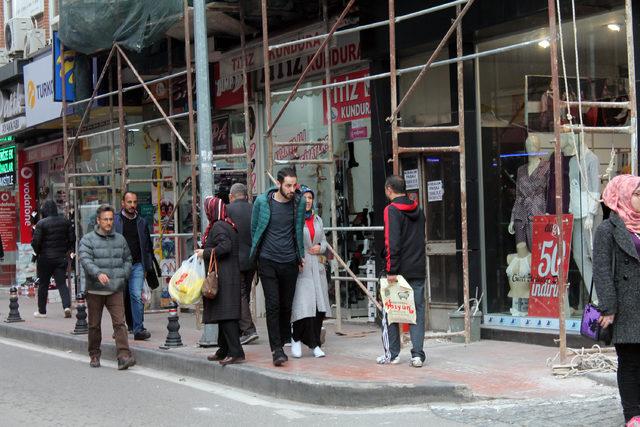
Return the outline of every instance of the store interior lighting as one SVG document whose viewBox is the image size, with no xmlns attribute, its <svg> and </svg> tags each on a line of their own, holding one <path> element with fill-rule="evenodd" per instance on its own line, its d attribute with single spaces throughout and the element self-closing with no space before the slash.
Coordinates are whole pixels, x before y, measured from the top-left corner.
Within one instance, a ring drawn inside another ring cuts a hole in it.
<svg viewBox="0 0 640 427">
<path fill-rule="evenodd" d="M 538 42 L 538 46 L 545 49 L 549 47 L 550 46 L 550 42 L 546 39 L 545 39 Z"/>
<path fill-rule="evenodd" d="M 621 30 L 621 25 L 620 25 L 616 23 L 610 23 L 612 24 L 608 24 L 607 27 L 610 31 L 616 32 L 620 32 Z"/>
</svg>

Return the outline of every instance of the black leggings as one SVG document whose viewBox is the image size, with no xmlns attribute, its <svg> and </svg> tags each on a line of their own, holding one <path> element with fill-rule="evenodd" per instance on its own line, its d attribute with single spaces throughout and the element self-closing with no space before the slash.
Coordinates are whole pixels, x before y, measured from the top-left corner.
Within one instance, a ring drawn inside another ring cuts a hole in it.
<svg viewBox="0 0 640 427">
<path fill-rule="evenodd" d="M 615 344 L 616 351 L 618 358 L 618 362 L 617 381 L 626 423 L 635 416 L 640 416 L 640 344 Z"/>
</svg>

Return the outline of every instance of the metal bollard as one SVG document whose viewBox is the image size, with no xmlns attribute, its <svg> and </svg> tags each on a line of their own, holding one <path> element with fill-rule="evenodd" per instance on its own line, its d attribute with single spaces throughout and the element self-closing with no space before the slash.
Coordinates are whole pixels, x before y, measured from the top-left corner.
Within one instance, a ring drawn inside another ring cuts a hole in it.
<svg viewBox="0 0 640 427">
<path fill-rule="evenodd" d="M 174 302 L 169 310 L 168 323 L 167 327 L 168 333 L 164 345 L 160 346 L 161 349 L 166 349 L 179 347 L 183 346 L 180 334 L 178 332 L 180 328 L 179 321 L 179 317 L 177 313 L 177 304 Z"/>
<path fill-rule="evenodd" d="M 77 319 L 74 330 L 71 333 L 75 335 L 88 334 L 88 330 L 87 315 L 86 308 L 85 297 L 83 293 L 79 293 L 76 297 L 76 317 Z"/>
<path fill-rule="evenodd" d="M 17 288 L 14 286 L 10 288 L 10 302 L 9 306 L 10 310 L 7 319 L 4 321 L 7 323 L 22 322 L 25 320 L 21 318 L 19 311 L 19 305 L 18 301 Z"/>
</svg>

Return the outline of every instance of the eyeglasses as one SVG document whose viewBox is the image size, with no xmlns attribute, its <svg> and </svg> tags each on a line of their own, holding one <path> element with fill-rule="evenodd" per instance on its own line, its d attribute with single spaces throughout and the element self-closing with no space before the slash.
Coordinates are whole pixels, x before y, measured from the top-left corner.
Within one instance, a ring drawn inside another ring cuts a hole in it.
<svg viewBox="0 0 640 427">
<path fill-rule="evenodd" d="M 114 218 L 110 217 L 112 218 L 98 218 L 99 221 L 106 222 L 113 222 L 114 220 Z"/>
</svg>

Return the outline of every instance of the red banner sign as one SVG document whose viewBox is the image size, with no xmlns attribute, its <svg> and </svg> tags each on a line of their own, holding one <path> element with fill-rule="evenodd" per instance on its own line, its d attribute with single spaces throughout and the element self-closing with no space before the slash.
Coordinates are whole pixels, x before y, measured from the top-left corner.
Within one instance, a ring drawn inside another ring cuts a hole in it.
<svg viewBox="0 0 640 427">
<path fill-rule="evenodd" d="M 563 282 L 566 284 L 571 253 L 570 251 L 573 221 L 573 215 L 565 214 L 562 221 L 562 232 L 563 244 L 562 252 L 557 248 L 559 229 L 555 215 L 533 216 L 533 225 L 531 275 L 531 282 L 528 315 L 538 317 L 550 317 L 555 318 L 559 317 L 559 308 L 558 297 L 559 293 L 558 280 L 558 274 L 561 258 L 562 262 Z"/>
<path fill-rule="evenodd" d="M 36 173 L 34 165 L 29 165 L 25 163 L 25 153 L 22 149 L 18 154 L 18 174 L 20 218 L 20 242 L 23 244 L 31 244 L 32 234 L 30 219 L 31 214 L 36 208 L 37 199 L 36 192 Z"/>
<path fill-rule="evenodd" d="M 341 123 L 370 117 L 370 86 L 368 81 L 360 81 L 333 88 L 331 90 L 331 119 L 333 123 Z M 369 70 L 366 69 L 331 78 L 332 83 L 341 82 L 361 78 L 369 75 Z M 327 124 L 327 104 L 326 97 L 323 95 L 323 112 L 324 124 Z"/>
<path fill-rule="evenodd" d="M 17 220 L 16 215 L 16 202 L 15 198 L 10 191 L 2 191 L 0 194 L 0 235 L 2 238 L 2 243 L 4 251 L 16 251 L 16 245 L 17 229 L 16 224 Z"/>
</svg>

